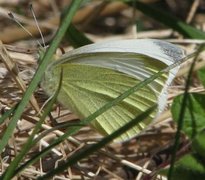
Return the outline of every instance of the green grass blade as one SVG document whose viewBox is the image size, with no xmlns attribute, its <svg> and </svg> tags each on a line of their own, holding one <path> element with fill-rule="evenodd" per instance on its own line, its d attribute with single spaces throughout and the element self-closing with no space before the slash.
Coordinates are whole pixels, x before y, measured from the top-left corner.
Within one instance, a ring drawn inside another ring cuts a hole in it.
<svg viewBox="0 0 205 180">
<path fill-rule="evenodd" d="M 83 125 L 87 125 L 93 120 L 100 115 L 109 109 L 113 106 L 117 104 L 130 95 L 140 89 L 146 86 L 150 83 L 155 79 L 162 75 L 162 74 L 168 72 L 164 70 L 163 70 L 159 72 L 150 77 L 129 89 L 112 101 L 106 104 L 97 111 L 86 118 L 80 122 L 78 126 L 69 128 L 66 130 L 65 134 L 59 137 L 58 139 L 54 140 L 52 144 L 44 149 L 38 154 L 33 157 L 20 167 L 16 170 L 19 172 L 26 166 L 35 162 L 41 157 L 47 154 L 50 150 L 63 141 L 68 137 L 74 134 L 79 131 L 81 127 L 80 124 Z"/>
<path fill-rule="evenodd" d="M 157 105 L 156 103 L 155 105 L 151 107 L 144 112 L 139 115 L 134 119 L 129 122 L 122 127 L 117 130 L 110 135 L 104 138 L 98 143 L 84 148 L 78 152 L 69 157 L 64 163 L 60 165 L 56 168 L 49 172 L 45 175 L 41 177 L 37 178 L 37 179 L 41 180 L 50 178 L 66 169 L 70 166 L 75 164 L 76 163 L 80 160 L 86 157 L 94 152 L 98 150 L 116 138 L 121 135 L 126 131 L 133 127 L 135 125 L 140 122 L 144 119 L 149 116 L 150 113 L 156 109 Z"/>
<path fill-rule="evenodd" d="M 76 48 L 86 45 L 93 43 L 92 41 L 81 32 L 72 24 L 71 24 L 68 29 L 65 35 L 65 37 L 71 44 L 74 48 Z"/>
<path fill-rule="evenodd" d="M 205 45 L 203 43 L 199 48 L 191 66 L 189 70 L 189 71 L 185 87 L 185 89 L 183 97 L 180 111 L 178 119 L 177 130 L 175 137 L 175 140 L 173 150 L 170 166 L 170 168 L 168 174 L 168 179 L 170 180 L 172 179 L 172 175 L 174 170 L 174 165 L 179 144 L 180 135 L 183 125 L 183 121 L 185 114 L 186 105 L 188 100 L 189 93 L 188 92 L 192 77 L 192 73 L 196 62 L 196 60 L 201 52 L 202 51 L 203 51 Z"/>
<path fill-rule="evenodd" d="M 136 8 L 145 14 L 154 19 L 160 22 L 178 32 L 188 38 L 199 39 L 205 39 L 205 34 L 204 32 L 197 29 L 180 20 L 172 15 L 161 10 L 139 1 L 135 1 Z M 134 4 L 130 2 L 127 4 L 132 5 Z"/>
<path fill-rule="evenodd" d="M 19 104 L 16 109 L 13 117 L 10 122 L 8 127 L 5 132 L 1 140 L 0 141 L 0 152 L 2 152 L 7 143 L 15 128 L 18 120 L 21 116 L 21 115 L 29 101 L 32 94 L 35 90 L 42 77 L 49 62 L 55 52 L 67 29 L 70 24 L 75 13 L 79 7 L 82 1 L 83 0 L 77 0 L 73 1 L 68 9 L 67 13 L 64 19 L 64 23 L 62 23 L 62 25 L 58 30 L 48 50 L 45 54 L 44 59 L 41 63 L 36 72 L 32 80 L 32 81 L 24 95 L 23 94 L 22 100 Z"/>
<path fill-rule="evenodd" d="M 54 95 L 50 100 L 47 105 L 46 104 L 45 110 L 39 121 L 37 123 L 31 134 L 28 139 L 26 143 L 22 148 L 20 152 L 14 159 L 8 167 L 5 172 L 2 176 L 1 178 L 3 178 L 5 180 L 9 180 L 16 175 L 15 170 L 17 168 L 21 161 L 30 150 L 33 145 L 33 143 L 35 136 L 39 131 L 41 127 L 42 124 L 52 108 L 52 107 L 55 102 L 57 98 L 58 93 L 59 93 L 62 81 L 62 77 L 61 75 L 61 80 L 59 81 L 59 85 Z"/>
<path fill-rule="evenodd" d="M 75 48 L 76 48 L 86 45 L 94 43 L 84 34 L 84 33 L 80 31 L 71 23 L 65 34 L 64 39 L 65 39 Z M 65 16 L 65 11 L 63 11 L 61 17 L 61 22 L 62 20 Z M 83 3 L 82 4 L 83 6 Z"/>
</svg>

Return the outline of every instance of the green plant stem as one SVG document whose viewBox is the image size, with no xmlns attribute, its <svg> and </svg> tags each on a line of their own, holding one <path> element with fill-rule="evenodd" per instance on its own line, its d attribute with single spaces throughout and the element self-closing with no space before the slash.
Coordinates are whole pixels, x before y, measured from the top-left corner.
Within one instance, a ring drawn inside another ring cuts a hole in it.
<svg viewBox="0 0 205 180">
<path fill-rule="evenodd" d="M 41 180 L 42 180 L 50 178 L 55 175 L 59 173 L 78 162 L 80 160 L 88 156 L 92 153 L 98 150 L 114 139 L 116 138 L 131 128 L 138 123 L 146 118 L 156 109 L 157 105 L 158 104 L 154 104 L 153 106 L 148 109 L 144 112 L 139 115 L 134 119 L 129 122 L 122 127 L 117 130 L 110 135 L 104 138 L 99 142 L 93 145 L 88 146 L 83 148 L 83 149 L 69 157 L 63 164 L 52 170 L 45 175 L 36 179 Z"/>
<path fill-rule="evenodd" d="M 168 72 L 170 69 L 176 67 L 178 64 L 179 66 L 178 62 L 174 64 L 173 64 L 170 66 L 157 73 L 143 81 L 129 89 L 119 96 L 110 102 L 106 104 L 98 110 L 86 118 L 81 121 L 77 127 L 72 127 L 67 130 L 66 130 L 65 134 L 59 137 L 58 139 L 54 140 L 52 144 L 51 144 L 43 150 L 37 155 L 26 162 L 15 171 L 19 172 L 27 166 L 35 162 L 41 157 L 42 157 L 48 153 L 50 149 L 51 149 L 60 143 L 64 140 L 69 136 L 73 135 L 75 133 L 81 128 L 79 125 L 86 125 L 89 123 L 101 114 L 103 113 L 110 108 L 120 102 L 131 94 L 144 87 L 148 84 L 152 82 L 153 80 L 157 78 L 164 73 Z M 194 53 L 180 60 L 180 62 L 183 62 L 193 56 Z"/>
<path fill-rule="evenodd" d="M 204 48 L 204 44 L 200 46 L 193 61 L 189 70 L 189 71 L 185 87 L 185 89 L 182 101 L 180 113 L 178 119 L 177 123 L 178 121 L 177 131 L 175 137 L 175 141 L 173 149 L 172 156 L 171 160 L 170 167 L 168 174 L 168 180 L 172 180 L 171 179 L 173 173 L 175 160 L 176 160 L 176 155 L 179 145 L 179 141 L 181 132 L 183 125 L 183 121 L 185 113 L 186 107 L 187 102 L 189 94 L 188 92 L 191 81 L 192 73 L 197 59 L 199 55 Z"/>
<path fill-rule="evenodd" d="M 59 83 L 59 85 L 55 93 L 52 98 L 51 98 L 46 106 L 44 111 L 40 119 L 35 126 L 32 132 L 27 141 L 23 146 L 20 152 L 14 159 L 8 167 L 5 172 L 2 176 L 3 179 L 11 179 L 15 174 L 16 167 L 18 167 L 20 162 L 24 157 L 30 150 L 33 144 L 34 139 L 37 134 L 38 133 L 40 129 L 42 124 L 49 113 L 51 111 L 52 107 L 56 100 L 62 83 L 62 74 Z"/>
<path fill-rule="evenodd" d="M 137 0 L 134 0 L 134 4 L 133 4 L 133 0 L 130 0 L 131 2 L 128 1 L 128 4 L 132 6 L 134 6 L 143 13 L 154 19 L 159 22 L 162 23 L 167 26 L 180 33 L 184 36 L 189 38 L 198 39 L 205 39 L 205 33 L 202 31 L 193 27 L 185 22 L 177 18 L 171 14 L 170 14 L 165 11 L 142 2 Z"/>
<path fill-rule="evenodd" d="M 12 120 L 11 118 L 10 124 L 6 130 L 0 142 L 0 152 L 2 152 L 8 141 L 8 140 L 12 134 L 14 129 L 15 129 L 17 122 L 24 110 L 29 101 L 31 96 L 35 90 L 43 75 L 50 60 L 55 52 L 68 27 L 72 20 L 72 18 L 80 5 L 82 1 L 83 0 L 73 0 L 71 4 L 68 9 L 67 13 L 65 17 L 62 25 L 58 30 L 47 52 L 46 52 L 44 57 L 33 78 L 31 83 L 25 93 L 22 98 L 22 100 L 17 107 L 14 114 Z"/>
</svg>

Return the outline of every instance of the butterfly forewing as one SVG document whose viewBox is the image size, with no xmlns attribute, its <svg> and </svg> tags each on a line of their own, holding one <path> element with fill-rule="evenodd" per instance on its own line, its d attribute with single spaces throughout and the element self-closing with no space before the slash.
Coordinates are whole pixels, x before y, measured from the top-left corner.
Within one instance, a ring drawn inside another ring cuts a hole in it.
<svg viewBox="0 0 205 180">
<path fill-rule="evenodd" d="M 119 49 L 117 42 L 97 45 L 95 50 L 95 45 L 86 46 L 70 52 L 71 53 L 63 56 L 60 60 L 51 63 L 46 72 L 41 85 L 50 96 L 54 93 L 56 88 L 55 85 L 59 83 L 59 80 L 62 72 L 62 86 L 58 98 L 59 102 L 70 109 L 82 119 L 88 116 L 126 91 L 140 82 L 151 76 L 155 73 L 165 68 L 177 60 L 174 53 L 173 53 L 175 46 L 171 45 L 169 50 L 168 43 L 163 43 L 156 45 L 162 41 L 156 41 L 156 44 L 152 41 L 145 40 L 145 42 L 140 39 L 138 44 L 134 41 L 128 41 L 121 43 L 129 45 L 129 42 L 134 45 L 138 45 L 138 47 L 131 47 L 132 51 L 128 52 L 129 51 L 128 47 Z M 144 120 L 122 135 L 117 140 L 124 141 L 134 136 L 147 126 L 160 110 L 163 110 L 166 100 L 166 95 L 167 87 L 171 82 L 178 69 L 178 66 L 169 73 L 159 77 L 148 85 L 142 88 L 126 98 L 116 106 L 114 106 L 99 116 L 91 123 L 93 127 L 103 134 L 106 135 L 110 134 L 121 127 L 157 102 L 159 103 L 159 110 L 153 113 L 145 120 Z M 147 49 L 142 49 L 142 53 L 140 55 L 139 50 L 144 47 L 147 42 L 148 44 L 147 48 L 153 47 L 154 51 L 146 55 Z M 181 49 L 176 48 L 178 55 Z M 109 47 L 113 44 L 113 51 Z M 176 57 L 181 58 L 182 55 Z"/>
<path fill-rule="evenodd" d="M 46 87 L 47 91 L 50 95 L 55 92 L 55 88 L 54 84 L 58 84 L 61 70 L 63 73 L 62 87 L 58 99 L 64 106 L 69 108 L 81 118 L 85 118 L 96 111 L 104 105 L 120 95 L 124 92 L 156 72 L 166 66 L 161 63 L 158 68 L 158 65 L 147 66 L 148 61 L 153 60 L 147 56 L 147 60 L 143 60 L 142 56 L 135 55 L 135 59 L 129 54 L 127 61 L 132 60 L 136 61 L 135 65 L 138 69 L 143 66 L 149 68 L 145 68 L 134 75 L 125 74 L 119 70 L 122 65 L 119 61 L 123 61 L 125 57 L 121 58 L 121 54 L 119 53 L 114 55 L 115 62 L 118 69 L 104 68 L 97 65 L 89 65 L 73 61 L 69 61 L 69 63 L 57 64 L 51 67 L 49 71 L 50 77 L 57 77 L 49 79 L 49 76 L 44 76 L 48 78 L 43 86 Z M 159 94 L 166 79 L 165 77 L 161 77 L 151 85 L 141 89 L 128 97 L 116 106 L 113 107 L 106 112 L 99 116 L 96 120 L 92 122 L 92 126 L 99 130 L 104 135 L 110 134 L 131 120 L 157 102 Z M 131 138 L 137 134 L 149 124 L 154 117 L 156 112 L 148 118 L 131 129 L 121 136 L 118 140 L 125 140 Z M 100 57 L 101 61 L 105 60 L 113 54 L 103 53 Z M 96 53 L 93 57 L 90 53 L 87 58 L 84 56 L 85 61 L 88 58 L 94 61 L 96 57 Z M 130 70 L 128 65 L 126 71 Z M 134 67 L 131 68 L 136 71 Z M 139 78 L 136 78 L 138 74 Z"/>
</svg>

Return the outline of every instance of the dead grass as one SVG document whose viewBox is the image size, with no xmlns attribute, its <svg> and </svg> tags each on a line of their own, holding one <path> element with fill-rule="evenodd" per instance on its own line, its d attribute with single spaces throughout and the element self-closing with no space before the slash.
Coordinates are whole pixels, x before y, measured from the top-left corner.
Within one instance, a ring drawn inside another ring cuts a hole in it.
<svg viewBox="0 0 205 180">
<path fill-rule="evenodd" d="M 132 140 L 121 144 L 112 144 L 108 145 L 104 148 L 70 168 L 66 172 L 55 177 L 55 179 L 137 179 L 141 179 L 141 172 L 148 174 L 155 171 L 159 165 L 166 164 L 170 154 L 169 148 L 173 143 L 175 132 L 175 126 L 171 118 L 168 109 L 159 119 L 156 123 L 145 132 Z M 120 3 L 114 3 L 110 5 L 104 4 L 102 9 L 98 2 L 85 5 L 77 14 L 73 22 L 86 31 L 93 41 L 98 41 L 110 39 L 145 38 L 161 38 L 170 40 L 182 46 L 188 53 L 192 52 L 200 41 L 183 39 L 176 33 L 169 29 L 159 27 L 158 30 L 152 29 L 155 25 L 153 21 L 147 20 L 141 13 L 135 12 L 136 18 L 141 18 L 148 26 L 150 30 L 136 33 L 132 24 L 133 10 Z M 17 72 L 12 75 L 13 68 L 10 69 L 0 60 L 0 108 L 2 114 L 19 102 L 25 89 L 17 84 L 16 78 L 20 80 L 24 85 L 22 86 L 27 86 L 37 66 L 37 52 L 33 51 L 33 47 L 36 45 L 35 40 L 31 38 L 16 25 L 7 18 L 1 16 L 1 30 L 0 39 L 5 43 L 12 44 L 15 48 L 7 48 L 9 54 L 12 58 L 12 66 L 18 67 Z M 33 179 L 47 171 L 55 167 L 65 159 L 75 152 L 88 145 L 97 141 L 102 137 L 90 127 L 84 127 L 74 136 L 68 139 L 55 148 L 45 157 L 22 172 L 16 179 Z M 35 93 L 31 104 L 26 108 L 24 113 L 19 121 L 15 131 L 4 151 L 1 155 L 1 165 L 0 169 L 1 173 L 6 169 L 12 160 L 18 153 L 30 134 L 38 119 L 37 113 L 46 101 L 47 97 L 39 86 Z M 47 118 L 45 123 L 42 128 L 41 134 L 51 129 L 52 131 L 41 138 L 40 143 L 36 146 L 25 156 L 25 161 L 31 156 L 50 144 L 54 138 L 63 134 L 65 130 L 58 125 L 67 122 L 75 122 L 79 119 L 70 112 L 57 104 L 51 113 L 53 118 Z M 48 42 L 51 38 L 53 33 L 57 27 L 60 10 L 67 1 L 65 0 L 58 4 L 51 4 L 46 0 L 44 5 L 39 1 L 35 1 L 34 8 L 39 18 L 40 16 L 39 24 L 43 27 L 42 29 Z M 169 107 L 174 97 L 183 92 L 184 88 L 185 76 L 189 67 L 189 63 L 183 64 L 183 66 L 169 91 Z M 21 18 L 25 25 L 34 36 L 39 35 L 31 17 L 25 8 L 28 7 L 24 4 L 19 4 L 19 12 L 24 12 Z M 196 76 L 194 74 L 194 81 L 189 91 L 196 92 L 204 92 L 204 88 L 200 84 Z M 10 11 L 15 12 L 16 4 L 4 3 L 0 10 L 1 14 Z M 187 21 L 197 21 L 197 15 L 193 8 L 193 13 L 187 17 Z M 9 119 L 0 125 L 0 135 L 2 135 L 7 126 Z M 181 144 L 187 144 L 186 137 L 181 136 Z M 205 64 L 202 59 L 197 65 L 198 68 Z M 29 47 L 29 53 L 23 49 L 23 53 L 20 47 Z M 64 42 L 65 49 L 71 49 L 68 44 Z M 103 22 L 101 28 L 98 22 L 99 20 Z M 118 30 L 122 31 L 119 33 L 113 33 Z M 89 15 L 95 13 L 95 17 Z M 109 20 L 114 23 L 110 25 Z M 204 23 L 199 25 L 203 27 Z M 202 53 L 201 59 L 204 58 Z"/>
</svg>

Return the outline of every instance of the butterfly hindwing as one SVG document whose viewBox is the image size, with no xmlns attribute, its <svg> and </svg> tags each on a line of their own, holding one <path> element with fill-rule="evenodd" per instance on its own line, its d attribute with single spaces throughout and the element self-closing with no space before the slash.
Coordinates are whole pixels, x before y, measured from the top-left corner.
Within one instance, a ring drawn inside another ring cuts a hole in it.
<svg viewBox="0 0 205 180">
<path fill-rule="evenodd" d="M 85 118 L 96 111 L 104 105 L 120 95 L 127 90 L 137 84 L 142 80 L 153 74 L 159 67 L 163 66 L 163 63 L 158 67 L 153 65 L 139 73 L 143 76 L 138 79 L 135 77 L 110 68 L 106 68 L 97 66 L 70 62 L 62 64 L 60 63 L 51 67 L 49 71 L 50 76 L 55 78 L 49 78 L 49 76 L 44 76 L 48 78 L 43 86 L 43 87 L 50 86 L 47 91 L 51 96 L 55 91 L 55 86 L 52 84 L 57 84 L 60 76 L 60 72 L 63 71 L 62 87 L 58 99 L 64 106 L 69 108 L 81 118 Z M 131 120 L 157 102 L 157 94 L 153 90 L 153 85 L 155 85 L 155 91 L 159 93 L 163 86 L 163 84 L 166 79 L 163 77 L 155 82 L 154 81 L 152 86 L 147 86 L 141 89 L 127 98 L 98 117 L 92 124 L 92 126 L 99 130 L 104 135 L 110 134 Z M 125 140 L 130 138 L 137 134 L 149 124 L 154 117 L 156 111 L 148 118 L 134 127 L 126 133 L 121 136 L 118 140 Z M 105 53 L 106 54 L 101 54 L 101 61 L 109 55 Z M 140 55 L 139 58 L 142 60 L 135 61 L 139 63 L 139 67 L 142 66 L 141 62 L 143 59 Z M 148 58 L 144 61 L 143 66 L 146 65 L 147 61 L 152 60 Z M 114 56 L 116 61 L 118 56 L 121 57 L 120 53 Z M 92 59 L 94 58 L 90 55 L 86 58 Z M 124 57 L 117 61 L 123 61 Z M 127 58 L 133 57 L 129 55 Z M 148 71 L 150 67 L 152 70 Z M 134 58 L 137 58 L 136 54 Z"/>
<path fill-rule="evenodd" d="M 82 119 L 90 115 L 109 102 L 140 82 L 151 76 L 155 73 L 165 68 L 176 61 L 183 56 L 182 50 L 166 42 L 150 40 L 127 40 L 129 41 L 112 42 L 86 46 L 75 50 L 65 55 L 59 60 L 52 62 L 45 73 L 44 78 L 41 85 L 50 96 L 55 92 L 55 84 L 58 84 L 62 71 L 62 86 L 58 98 L 59 102 L 70 109 Z M 132 94 L 115 106 L 114 106 L 99 116 L 91 123 L 93 127 L 103 134 L 106 135 L 110 134 L 146 110 L 154 104 L 158 102 L 159 104 L 159 109 L 144 120 L 122 135 L 117 140 L 124 141 L 136 135 L 149 124 L 159 111 L 163 110 L 166 102 L 166 95 L 167 87 L 171 82 L 178 69 L 178 66 L 170 71 L 169 73 L 159 77 L 148 85 Z M 150 52 L 148 48 L 155 50 Z M 139 45 L 135 47 L 131 45 Z"/>
</svg>

